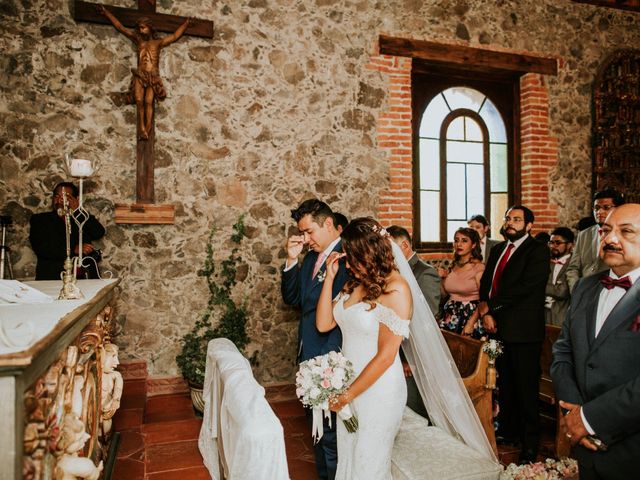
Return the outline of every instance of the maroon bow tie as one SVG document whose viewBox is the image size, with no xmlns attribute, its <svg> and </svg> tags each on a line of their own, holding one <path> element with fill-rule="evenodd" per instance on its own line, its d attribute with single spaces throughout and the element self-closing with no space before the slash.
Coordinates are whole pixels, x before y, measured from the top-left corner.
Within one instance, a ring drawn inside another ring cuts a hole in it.
<svg viewBox="0 0 640 480">
<path fill-rule="evenodd" d="M 615 287 L 619 287 L 628 290 L 632 285 L 631 279 L 627 276 L 623 277 L 619 279 L 614 279 L 607 275 L 605 275 L 600 278 L 600 282 L 601 282 L 603 286 L 609 290 Z"/>
</svg>

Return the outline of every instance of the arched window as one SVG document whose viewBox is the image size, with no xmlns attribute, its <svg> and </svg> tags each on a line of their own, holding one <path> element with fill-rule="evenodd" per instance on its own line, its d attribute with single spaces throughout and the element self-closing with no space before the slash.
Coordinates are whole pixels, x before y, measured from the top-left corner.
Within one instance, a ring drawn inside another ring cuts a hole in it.
<svg viewBox="0 0 640 480">
<path fill-rule="evenodd" d="M 451 241 L 456 228 L 467 225 L 468 218 L 475 214 L 483 214 L 489 219 L 495 237 L 502 223 L 501 219 L 509 203 L 509 150 L 507 128 L 501 114 L 493 101 L 482 92 L 466 86 L 444 88 L 429 100 L 420 118 L 418 131 L 416 183 L 419 218 L 417 223 L 420 243 L 435 243 L 444 244 Z"/>
</svg>

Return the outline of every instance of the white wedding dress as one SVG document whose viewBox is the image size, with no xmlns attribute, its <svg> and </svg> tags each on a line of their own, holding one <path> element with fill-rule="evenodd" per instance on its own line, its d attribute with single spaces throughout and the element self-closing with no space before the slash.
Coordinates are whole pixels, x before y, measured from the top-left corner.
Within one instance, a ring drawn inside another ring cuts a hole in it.
<svg viewBox="0 0 640 480">
<path fill-rule="evenodd" d="M 342 421 L 338 417 L 337 434 L 338 462 L 336 480 L 391 480 L 391 455 L 395 437 L 399 429 L 407 397 L 406 383 L 400 358 L 397 354 L 394 362 L 375 383 L 353 400 L 350 404 L 358 419 L 359 425 L 358 430 L 352 434 L 347 431 Z M 409 320 L 400 319 L 393 310 L 378 303 L 372 310 L 368 303 L 361 302 L 345 307 L 344 303 L 350 296 L 342 292 L 338 297 L 332 314 L 341 329 L 343 337 L 342 354 L 353 363 L 356 377 L 377 353 L 379 324 L 383 323 L 394 333 L 406 338 L 409 334 Z"/>
</svg>

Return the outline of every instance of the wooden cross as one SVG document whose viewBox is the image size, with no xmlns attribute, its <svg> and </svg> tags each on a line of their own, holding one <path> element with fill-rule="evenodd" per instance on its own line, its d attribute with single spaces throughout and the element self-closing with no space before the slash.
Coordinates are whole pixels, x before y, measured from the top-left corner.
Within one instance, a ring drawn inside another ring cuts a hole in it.
<svg viewBox="0 0 640 480">
<path fill-rule="evenodd" d="M 155 137 L 154 118 L 151 116 L 151 127 L 147 133 L 149 138 L 142 138 L 138 121 L 137 126 L 136 164 L 137 168 L 136 181 L 136 204 L 130 206 L 126 205 L 116 205 L 116 223 L 173 223 L 173 205 L 154 205 L 154 149 Z M 109 19 L 99 12 L 101 7 L 107 7 L 109 11 L 124 27 L 135 28 L 139 20 L 145 17 L 151 21 L 155 30 L 165 32 L 174 33 L 188 18 L 172 15 L 156 13 L 156 0 L 138 0 L 138 8 L 134 9 L 110 6 L 76 0 L 74 4 L 74 19 L 78 22 L 83 21 L 111 25 Z M 191 23 L 183 33 L 186 35 L 213 38 L 213 21 L 191 19 Z"/>
</svg>

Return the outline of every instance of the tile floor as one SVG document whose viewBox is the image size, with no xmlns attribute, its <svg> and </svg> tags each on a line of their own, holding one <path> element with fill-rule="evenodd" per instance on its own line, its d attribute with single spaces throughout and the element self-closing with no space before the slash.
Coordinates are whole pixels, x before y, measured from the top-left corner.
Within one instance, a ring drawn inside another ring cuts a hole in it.
<svg viewBox="0 0 640 480">
<path fill-rule="evenodd" d="M 204 480 L 210 478 L 201 458 L 197 443 L 201 420 L 193 411 L 189 394 L 155 396 L 146 398 L 146 383 L 143 379 L 126 381 L 120 409 L 114 419 L 114 428 L 121 436 L 112 480 Z M 293 385 L 267 386 L 266 397 L 284 427 L 286 451 L 291 480 L 316 480 L 312 440 L 302 406 L 295 396 Z M 553 445 L 552 428 L 545 428 L 542 440 L 540 460 L 550 456 Z M 499 456 L 501 462 L 506 464 L 517 460 L 519 452 L 515 448 L 500 447 Z"/>
</svg>

